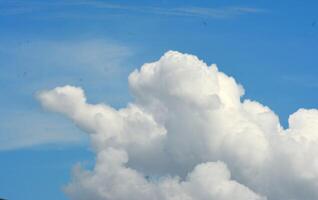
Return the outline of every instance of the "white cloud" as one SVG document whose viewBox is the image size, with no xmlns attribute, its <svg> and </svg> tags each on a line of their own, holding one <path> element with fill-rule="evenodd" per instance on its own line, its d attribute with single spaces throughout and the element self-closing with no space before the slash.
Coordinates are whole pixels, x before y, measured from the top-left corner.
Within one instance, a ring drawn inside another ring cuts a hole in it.
<svg viewBox="0 0 318 200">
<path fill-rule="evenodd" d="M 283 129 L 276 114 L 269 108 L 255 101 L 240 99 L 245 90 L 234 79 L 219 71 L 215 65 L 208 66 L 195 56 L 169 51 L 156 62 L 144 64 L 140 70 L 135 70 L 129 77 L 129 86 L 135 100 L 126 107 L 118 110 L 103 104 L 94 105 L 87 103 L 85 95 L 81 88 L 70 86 L 60 87 L 39 93 L 38 97 L 44 107 L 50 110 L 64 114 L 74 121 L 79 127 L 90 135 L 97 157 L 95 168 L 90 172 L 79 167 L 75 169 L 72 182 L 64 189 L 70 198 L 76 200 L 92 199 L 99 200 L 132 200 L 136 199 L 171 200 L 240 199 L 244 200 L 261 199 L 279 200 L 284 199 L 318 199 L 318 135 L 317 131 L 318 117 L 318 110 L 309 110 L 301 109 L 289 117 L 289 129 Z"/>
<path fill-rule="evenodd" d="M 132 200 L 147 199 L 161 200 L 164 199 L 187 200 L 196 199 L 206 200 L 215 199 L 221 200 L 234 199 L 252 199 L 257 200 L 266 199 L 256 194 L 246 187 L 230 179 L 230 173 L 224 163 L 220 162 L 209 162 L 197 165 L 193 171 L 188 175 L 185 181 L 181 181 L 179 177 L 164 177 L 159 180 L 149 181 L 140 173 L 130 168 L 124 166 L 129 159 L 125 151 L 110 148 L 103 151 L 98 154 L 97 163 L 94 172 L 85 172 L 78 168 L 75 171 L 73 183 L 66 187 L 65 191 L 70 194 L 73 199 L 81 200 L 92 199 L 98 200 L 113 199 L 124 200 L 128 199 Z"/>
</svg>

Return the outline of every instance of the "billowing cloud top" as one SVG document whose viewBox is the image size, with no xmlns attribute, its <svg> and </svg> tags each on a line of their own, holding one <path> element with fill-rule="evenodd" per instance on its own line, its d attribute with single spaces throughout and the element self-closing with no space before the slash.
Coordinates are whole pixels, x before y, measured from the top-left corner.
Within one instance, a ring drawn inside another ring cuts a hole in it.
<svg viewBox="0 0 318 200">
<path fill-rule="evenodd" d="M 129 86 L 135 100 L 125 108 L 117 110 L 107 105 L 101 104 L 94 105 L 87 103 L 83 89 L 71 86 L 58 87 L 52 90 L 39 92 L 38 97 L 44 107 L 50 110 L 64 114 L 90 135 L 97 158 L 94 169 L 89 171 L 76 166 L 73 175 L 73 181 L 64 189 L 72 200 L 145 200 L 255 200 L 268 199 L 272 200 L 291 199 L 318 199 L 318 110 L 310 110 L 300 109 L 289 117 L 289 129 L 283 129 L 276 114 L 267 107 L 255 101 L 248 100 L 240 101 L 245 89 L 233 79 L 219 71 L 215 65 L 209 66 L 195 56 L 172 51 L 168 51 L 156 62 L 144 64 L 140 69 L 131 73 L 129 77 Z"/>
</svg>

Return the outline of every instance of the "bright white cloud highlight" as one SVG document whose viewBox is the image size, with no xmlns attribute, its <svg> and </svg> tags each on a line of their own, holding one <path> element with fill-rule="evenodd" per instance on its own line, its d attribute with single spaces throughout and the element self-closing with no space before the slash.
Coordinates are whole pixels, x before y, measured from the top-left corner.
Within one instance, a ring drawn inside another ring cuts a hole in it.
<svg viewBox="0 0 318 200">
<path fill-rule="evenodd" d="M 129 86 L 135 100 L 125 108 L 117 110 L 105 104 L 89 105 L 81 88 L 70 86 L 58 87 L 52 90 L 42 91 L 38 97 L 44 107 L 52 111 L 64 114 L 90 135 L 97 159 L 94 169 L 90 171 L 78 167 L 74 170 L 73 181 L 64 189 L 72 200 L 138 200 L 142 199 L 157 200 L 226 200 L 238 199 L 245 200 L 268 199 L 272 200 L 291 199 L 318 199 L 318 110 L 310 110 L 300 109 L 289 117 L 289 129 L 283 129 L 276 114 L 267 107 L 255 101 L 249 100 L 240 100 L 245 90 L 234 79 L 219 71 L 215 65 L 209 66 L 194 56 L 173 51 L 169 51 L 156 62 L 144 64 L 140 70 L 135 70 L 129 77 Z"/>
</svg>

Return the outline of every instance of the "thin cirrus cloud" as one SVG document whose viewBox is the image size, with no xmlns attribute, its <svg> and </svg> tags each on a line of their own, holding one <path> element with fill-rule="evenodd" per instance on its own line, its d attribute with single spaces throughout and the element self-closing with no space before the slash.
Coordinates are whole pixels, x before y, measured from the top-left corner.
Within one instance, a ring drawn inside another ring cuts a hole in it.
<svg viewBox="0 0 318 200">
<path fill-rule="evenodd" d="M 234 17 L 246 14 L 252 14 L 263 13 L 267 10 L 259 8 L 243 6 L 235 6 L 213 7 L 195 7 L 191 6 L 173 7 L 148 6 L 146 5 L 134 5 L 120 4 L 111 2 L 99 1 L 84 1 L 58 1 L 52 2 L 32 1 L 28 2 L 20 1 L 16 1 L 12 3 L 6 2 L 7 6 L 2 9 L 1 15 L 15 15 L 33 13 L 41 12 L 45 11 L 52 12 L 58 14 L 54 17 L 60 16 L 61 17 L 73 16 L 77 16 L 69 10 L 67 14 L 60 10 L 66 8 L 73 9 L 71 8 L 89 7 L 95 9 L 109 11 L 124 11 L 128 12 L 160 15 L 177 16 L 200 17 L 205 17 L 218 19 L 222 19 Z M 94 18 L 91 14 L 86 17 L 89 18 Z M 105 12 L 104 15 L 110 15 L 110 13 Z M 81 19 L 86 16 L 81 15 Z M 47 15 L 53 17 L 52 15 L 49 14 Z"/>
<path fill-rule="evenodd" d="M 120 77 L 123 69 L 121 66 L 132 53 L 130 47 L 124 46 L 112 41 L 101 39 L 93 39 L 68 41 L 48 40 L 31 40 L 21 42 L 3 41 L 0 46 L 0 62 L 2 67 L 0 69 L 0 79 L 4 83 L 2 87 L 3 96 L 0 101 L 5 107 L 0 108 L 4 119 L 0 123 L 0 150 L 9 150 L 32 147 L 45 144 L 83 144 L 86 139 L 77 129 L 57 116 L 47 116 L 42 112 L 38 110 L 38 106 L 33 98 L 38 90 L 52 87 L 56 85 L 68 83 L 79 84 L 88 88 L 92 88 L 102 80 L 106 80 L 111 83 L 104 87 L 112 87 L 117 84 L 115 79 Z M 118 97 L 114 93 L 110 99 L 115 99 Z"/>
<path fill-rule="evenodd" d="M 115 42 L 103 39 L 92 39 L 68 41 L 50 40 L 30 40 L 25 41 L 9 42 L 3 42 L 0 46 L 0 54 L 1 62 L 4 67 L 0 69 L 0 72 L 3 71 L 0 75 L 2 79 L 12 83 L 14 85 L 20 85 L 16 92 L 29 93 L 34 92 L 44 86 L 51 87 L 55 84 L 61 84 L 67 82 L 73 82 L 73 83 L 85 81 L 87 86 L 91 86 L 99 80 L 104 79 L 111 79 L 120 76 L 125 69 L 121 66 L 124 66 L 126 61 L 133 55 L 131 48 L 127 46 L 119 44 Z M 29 84 L 24 84 L 25 81 Z M 11 87 L 9 84 L 7 87 Z"/>
<path fill-rule="evenodd" d="M 26 41 L 8 42 L 3 41 L 0 47 L 0 53 L 18 57 L 23 61 L 28 60 L 30 65 L 37 63 L 45 64 L 44 66 L 49 64 L 49 67 L 54 67 L 83 68 L 88 68 L 96 70 L 98 69 L 104 70 L 112 66 L 117 67 L 116 65 L 124 58 L 132 55 L 130 48 L 112 41 L 104 39 L 89 39 L 68 41 L 54 40 L 44 40 L 30 39 Z M 105 65 L 106 61 L 110 61 L 108 65 Z"/>
<path fill-rule="evenodd" d="M 21 111 L 17 112 L 11 112 L 8 117 L 7 115 L 5 120 L 0 121 L 0 141 L 1 139 L 0 151 L 6 151 L 19 149 L 26 148 L 36 147 L 44 144 L 48 145 L 52 145 L 59 144 L 59 146 L 65 146 L 85 144 L 86 138 L 84 134 L 79 130 L 71 124 L 67 123 L 62 119 L 56 116 L 48 116 L 43 113 L 36 112 L 32 111 Z"/>
<path fill-rule="evenodd" d="M 186 200 L 227 200 L 234 199 L 245 200 L 318 199 L 318 157 L 318 109 L 300 109 L 289 116 L 289 126 L 286 130 L 281 126 L 278 116 L 269 108 L 256 101 L 241 98 L 244 94 L 244 88 L 233 78 L 219 71 L 216 65 L 209 66 L 195 56 L 172 51 L 168 51 L 158 61 L 144 64 L 140 69 L 132 72 L 129 76 L 129 87 L 135 99 L 124 108 L 116 109 L 106 104 L 89 104 L 82 88 L 68 85 L 40 92 L 38 98 L 44 108 L 65 115 L 91 137 L 91 143 L 96 153 L 95 167 L 89 171 L 78 166 L 74 168 L 72 181 L 65 187 L 66 194 L 73 200 L 138 200 L 142 199 L 159 200 L 181 199 Z"/>
<path fill-rule="evenodd" d="M 220 8 L 196 7 L 180 7 L 168 8 L 148 6 L 130 6 L 118 4 L 108 3 L 103 2 L 99 1 L 83 1 L 78 3 L 78 5 L 84 5 L 102 9 L 126 10 L 131 11 L 145 13 L 159 14 L 164 15 L 187 16 L 207 17 L 216 18 L 225 18 L 238 16 L 243 14 L 260 13 L 265 12 L 265 10 L 257 8 L 251 7 L 229 6 Z"/>
</svg>

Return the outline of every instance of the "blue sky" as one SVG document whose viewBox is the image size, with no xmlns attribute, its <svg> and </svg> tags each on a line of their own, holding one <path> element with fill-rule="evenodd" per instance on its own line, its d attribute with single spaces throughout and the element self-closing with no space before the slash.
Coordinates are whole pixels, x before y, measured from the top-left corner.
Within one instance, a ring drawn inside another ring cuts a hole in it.
<svg viewBox="0 0 318 200">
<path fill-rule="evenodd" d="M 0 0 L 0 83 L 1 87 L 0 108 L 1 115 L 0 126 L 0 196 L 10 199 L 45 199 L 49 200 L 66 199 L 62 191 L 62 186 L 68 183 L 72 167 L 79 162 L 90 168 L 95 157 L 89 147 L 87 137 L 71 123 L 61 116 L 47 112 L 41 108 L 35 96 L 38 91 L 68 84 L 84 87 L 90 103 L 103 102 L 118 108 L 124 106 L 131 99 L 127 86 L 127 77 L 130 72 L 144 63 L 156 60 L 167 50 L 175 50 L 196 55 L 209 64 L 216 63 L 221 71 L 233 76 L 244 86 L 246 93 L 245 97 L 257 100 L 270 107 L 278 114 L 283 125 L 287 126 L 288 115 L 300 108 L 318 108 L 318 61 L 317 57 L 318 43 L 318 2 L 313 0 L 305 1 L 239 1 L 165 1 L 88 1 L 6 1 Z"/>
</svg>

